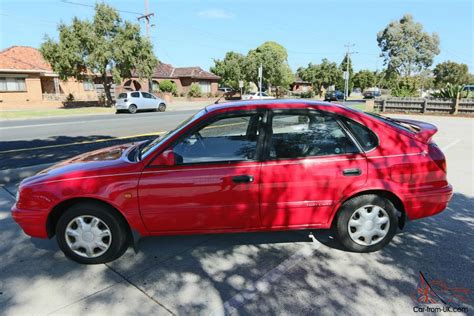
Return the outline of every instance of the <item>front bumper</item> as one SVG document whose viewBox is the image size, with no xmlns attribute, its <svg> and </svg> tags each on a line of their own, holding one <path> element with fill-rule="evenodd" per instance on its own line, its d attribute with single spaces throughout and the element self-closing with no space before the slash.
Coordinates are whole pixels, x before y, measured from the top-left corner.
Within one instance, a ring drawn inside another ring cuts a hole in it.
<svg viewBox="0 0 474 316">
<path fill-rule="evenodd" d="M 12 217 L 16 221 L 26 234 L 32 237 L 41 238 L 48 238 L 48 236 L 46 228 L 47 216 L 44 212 L 18 209 L 15 204 L 11 209 Z"/>
<path fill-rule="evenodd" d="M 434 190 L 427 192 L 413 194 L 405 198 L 405 207 L 408 219 L 411 220 L 432 216 L 441 212 L 446 208 L 453 195 L 453 189 L 451 185 L 447 185 L 447 186 Z"/>
</svg>

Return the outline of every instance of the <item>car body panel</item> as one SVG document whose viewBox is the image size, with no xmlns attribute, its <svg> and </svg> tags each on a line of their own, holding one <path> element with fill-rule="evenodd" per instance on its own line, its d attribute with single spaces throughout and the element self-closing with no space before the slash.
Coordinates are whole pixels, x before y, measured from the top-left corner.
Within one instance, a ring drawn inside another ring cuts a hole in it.
<svg viewBox="0 0 474 316">
<path fill-rule="evenodd" d="M 367 192 L 382 191 L 391 194 L 399 199 L 408 219 L 416 219 L 436 214 L 445 208 L 452 195 L 452 189 L 446 180 L 446 173 L 433 161 L 428 153 L 431 140 L 425 131 L 432 130 L 431 126 L 412 122 L 421 126 L 419 133 L 424 137 L 404 129 L 400 129 L 361 112 L 339 105 L 322 102 L 287 100 L 265 100 L 257 102 L 236 102 L 208 106 L 187 123 L 164 139 L 138 162 L 130 161 L 127 157 L 137 144 L 127 144 L 108 148 L 78 156 L 54 166 L 22 182 L 19 189 L 20 197 L 12 210 L 13 217 L 30 236 L 45 238 L 49 237 L 47 225 L 50 214 L 62 203 L 74 199 L 95 199 L 111 205 L 123 215 L 133 230 L 142 235 L 161 235 L 247 231 L 261 231 L 306 228 L 329 228 L 341 204 L 353 196 Z M 153 166 L 153 161 L 174 141 L 199 124 L 215 115 L 238 111 L 264 111 L 279 109 L 309 109 L 329 112 L 335 115 L 340 115 L 364 125 L 375 133 L 379 140 L 379 145 L 375 148 L 360 154 L 323 156 L 285 161 L 272 161 L 266 160 L 225 164 L 202 164 L 198 166 Z M 251 173 L 254 177 L 254 183 L 236 184 L 229 181 L 229 177 Z M 340 170 L 355 167 L 363 170 L 360 177 L 341 177 Z"/>
</svg>

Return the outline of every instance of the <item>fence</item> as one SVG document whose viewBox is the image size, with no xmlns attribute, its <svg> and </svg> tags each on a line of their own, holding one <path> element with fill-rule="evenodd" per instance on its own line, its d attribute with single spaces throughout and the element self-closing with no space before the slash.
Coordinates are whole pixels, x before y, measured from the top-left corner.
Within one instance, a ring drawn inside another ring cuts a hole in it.
<svg viewBox="0 0 474 316">
<path fill-rule="evenodd" d="M 422 113 L 442 113 L 449 114 L 455 113 L 456 100 L 431 99 L 419 98 L 389 98 L 387 99 L 376 99 L 374 102 L 374 109 L 384 112 L 399 112 Z M 474 99 L 459 99 L 457 114 L 474 114 Z"/>
<path fill-rule="evenodd" d="M 95 84 L 95 88 L 97 93 L 97 98 L 98 96 L 99 100 L 103 97 L 105 97 L 105 90 L 103 84 Z M 114 84 L 112 84 L 111 89 L 111 94 L 112 100 L 116 100 L 115 99 L 116 90 L 115 92 L 116 85 Z"/>
</svg>

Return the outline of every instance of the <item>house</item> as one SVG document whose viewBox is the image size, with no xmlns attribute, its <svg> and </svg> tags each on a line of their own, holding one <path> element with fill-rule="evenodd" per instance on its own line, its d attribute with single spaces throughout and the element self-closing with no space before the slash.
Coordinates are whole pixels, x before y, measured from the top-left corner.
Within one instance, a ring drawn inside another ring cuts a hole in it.
<svg viewBox="0 0 474 316">
<path fill-rule="evenodd" d="M 312 86 L 310 82 L 302 80 L 300 77 L 296 76 L 295 80 L 290 86 L 290 91 L 294 93 L 298 93 L 307 92 L 311 90 L 312 90 Z"/>
<path fill-rule="evenodd" d="M 98 98 L 94 84 L 91 80 L 79 81 L 72 78 L 65 81 L 59 79 L 59 76 L 53 72 L 51 67 L 48 62 L 44 59 L 40 51 L 32 47 L 22 46 L 13 46 L 0 51 L 0 108 L 5 109 L 30 108 L 40 106 L 59 106 L 68 96 L 72 95 L 74 99 L 80 101 L 97 100 Z"/>
<path fill-rule="evenodd" d="M 178 95 L 186 95 L 189 90 L 192 83 L 198 83 L 203 94 L 214 95 L 218 93 L 218 84 L 220 77 L 199 67 L 174 67 L 169 64 L 159 62 L 152 76 L 152 89 L 154 93 L 158 91 L 159 82 L 166 80 L 170 80 L 176 84 L 178 92 Z M 124 81 L 121 87 L 122 90 L 134 90 L 149 91 L 147 80 L 139 79 L 136 74 L 132 74 L 132 78 Z"/>
</svg>

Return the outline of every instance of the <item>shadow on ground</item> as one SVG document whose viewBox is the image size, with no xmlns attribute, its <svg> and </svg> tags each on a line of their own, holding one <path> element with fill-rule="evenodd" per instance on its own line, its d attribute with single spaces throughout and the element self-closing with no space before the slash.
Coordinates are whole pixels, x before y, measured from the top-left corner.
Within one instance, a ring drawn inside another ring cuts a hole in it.
<svg viewBox="0 0 474 316">
<path fill-rule="evenodd" d="M 122 258 L 106 265 L 87 266 L 79 265 L 64 258 L 53 240 L 35 240 L 26 237 L 5 211 L 5 205 L 0 206 L 0 254 L 0 309 L 7 314 L 46 313 L 79 313 L 95 311 L 114 311 L 120 314 L 167 314 L 171 313 L 214 314 L 305 314 L 312 313 L 322 314 L 345 313 L 356 314 L 379 313 L 402 314 L 411 313 L 414 303 L 412 297 L 416 290 L 420 270 L 430 279 L 441 279 L 452 287 L 470 287 L 474 282 L 473 267 L 474 241 L 473 198 L 456 193 L 447 210 L 436 216 L 412 222 L 383 251 L 367 254 L 343 252 L 332 240 L 329 230 L 312 231 L 320 242 L 313 243 L 308 240 L 308 231 L 161 237 L 142 238 L 137 255 L 130 249 Z M 471 301 L 463 304 L 472 310 L 474 297 L 471 292 Z"/>
</svg>

